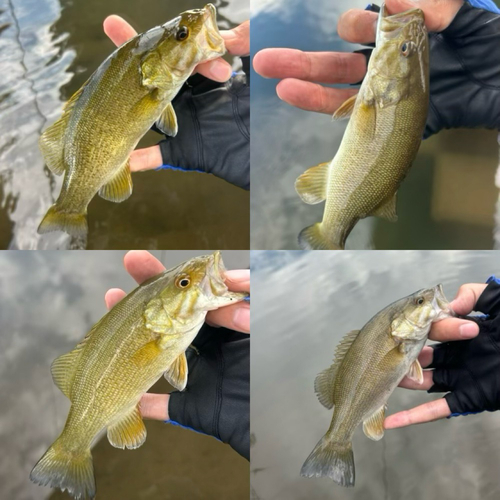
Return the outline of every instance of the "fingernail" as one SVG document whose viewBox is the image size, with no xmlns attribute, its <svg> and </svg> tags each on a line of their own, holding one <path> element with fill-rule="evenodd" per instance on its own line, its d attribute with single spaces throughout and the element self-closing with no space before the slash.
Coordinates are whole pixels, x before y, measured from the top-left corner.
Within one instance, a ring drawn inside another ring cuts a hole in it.
<svg viewBox="0 0 500 500">
<path fill-rule="evenodd" d="M 208 63 L 207 72 L 206 76 L 217 81 L 224 81 L 228 80 L 231 76 L 232 71 L 228 64 L 221 62 L 223 61 L 216 60 L 211 63 Z"/>
<path fill-rule="evenodd" d="M 279 89 L 279 84 L 276 88 L 276 93 L 279 99 L 282 100 L 284 99 L 280 96 Z"/>
<path fill-rule="evenodd" d="M 478 332 L 479 329 L 477 325 L 473 323 L 468 323 L 461 325 L 459 328 L 459 333 L 461 337 L 465 339 L 469 339 L 474 337 L 477 336 Z"/>
<path fill-rule="evenodd" d="M 245 332 L 249 332 L 250 320 L 250 307 L 240 307 L 236 309 L 233 317 L 233 321 L 234 325 L 237 330 Z"/>
<path fill-rule="evenodd" d="M 232 30 L 220 30 L 220 34 L 225 40 L 238 38 L 237 37 L 238 35 Z"/>
</svg>

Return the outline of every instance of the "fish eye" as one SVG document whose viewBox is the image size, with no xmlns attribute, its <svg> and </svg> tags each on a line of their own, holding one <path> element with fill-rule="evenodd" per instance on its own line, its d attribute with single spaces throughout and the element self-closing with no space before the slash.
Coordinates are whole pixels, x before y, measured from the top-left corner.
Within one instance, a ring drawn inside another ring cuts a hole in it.
<svg viewBox="0 0 500 500">
<path fill-rule="evenodd" d="M 176 278 L 175 285 L 179 288 L 183 289 L 188 287 L 190 285 L 191 281 L 189 277 L 185 275 L 181 275 Z"/>
<path fill-rule="evenodd" d="M 410 43 L 408 42 L 404 42 L 401 46 L 400 48 L 402 55 L 406 57 L 410 55 L 412 47 Z"/>
<path fill-rule="evenodd" d="M 417 303 L 418 305 L 422 305 L 424 303 L 424 299 L 421 297 L 417 299 Z"/>
<path fill-rule="evenodd" d="M 176 34 L 176 38 L 178 41 L 182 41 L 186 40 L 189 36 L 189 28 L 183 25 L 181 25 L 178 30 Z"/>
</svg>

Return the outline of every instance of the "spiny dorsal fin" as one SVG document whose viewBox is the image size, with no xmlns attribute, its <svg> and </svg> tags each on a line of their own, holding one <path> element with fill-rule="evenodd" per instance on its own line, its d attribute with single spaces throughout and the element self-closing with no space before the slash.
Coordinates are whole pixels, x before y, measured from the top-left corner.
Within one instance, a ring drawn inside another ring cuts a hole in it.
<svg viewBox="0 0 500 500">
<path fill-rule="evenodd" d="M 384 405 L 363 422 L 363 430 L 366 436 L 372 440 L 377 441 L 381 439 L 384 435 L 384 428 L 385 410 L 386 406 Z"/>
<path fill-rule="evenodd" d="M 165 134 L 169 136 L 174 137 L 177 135 L 178 129 L 176 114 L 173 107 L 171 103 L 169 103 L 159 118 L 156 123 L 157 128 Z"/>
<path fill-rule="evenodd" d="M 104 199 L 114 202 L 121 202 L 127 199 L 132 193 L 133 188 L 129 163 L 129 159 L 119 170 L 112 179 L 99 190 L 99 195 Z"/>
<path fill-rule="evenodd" d="M 358 94 L 356 94 L 345 101 L 334 113 L 332 119 L 337 120 L 342 119 L 350 117 L 354 109 L 355 104 Z"/>
<path fill-rule="evenodd" d="M 422 384 L 424 380 L 423 371 L 418 359 L 412 363 L 412 364 L 406 376 L 410 379 L 420 384 Z"/>
<path fill-rule="evenodd" d="M 397 193 L 387 201 L 380 205 L 371 215 L 378 216 L 386 219 L 392 222 L 396 222 L 398 218 L 396 213 Z"/>
<path fill-rule="evenodd" d="M 175 388 L 180 391 L 184 390 L 187 384 L 188 374 L 188 366 L 186 356 L 183 352 L 169 367 L 164 374 L 165 379 Z"/>
<path fill-rule="evenodd" d="M 64 163 L 64 136 L 73 107 L 82 93 L 85 86 L 84 84 L 70 99 L 65 105 L 61 117 L 53 124 L 44 131 L 39 140 L 40 149 L 48 168 L 56 175 L 60 175 L 64 173 L 66 167 Z"/>
<path fill-rule="evenodd" d="M 316 394 L 321 404 L 328 409 L 332 409 L 334 405 L 333 396 L 333 386 L 338 368 L 350 347 L 361 330 L 353 330 L 344 337 L 338 345 L 335 351 L 333 364 L 330 367 L 319 373 L 315 380 L 314 386 Z"/>
<path fill-rule="evenodd" d="M 142 419 L 138 406 L 137 406 L 115 423 L 107 428 L 107 433 L 108 439 L 111 445 L 117 448 L 126 449 L 124 448 L 135 449 L 139 447 L 145 442 L 147 434 L 146 428 Z"/>
<path fill-rule="evenodd" d="M 54 382 L 59 389 L 70 399 L 71 387 L 78 365 L 79 359 L 88 340 L 101 322 L 102 320 L 95 324 L 80 343 L 71 351 L 56 358 L 51 366 L 51 372 Z"/>
<path fill-rule="evenodd" d="M 326 200 L 326 194 L 328 174 L 330 162 L 325 162 L 306 170 L 303 174 L 299 176 L 295 182 L 295 188 L 303 202 L 310 204 L 316 204 Z"/>
</svg>

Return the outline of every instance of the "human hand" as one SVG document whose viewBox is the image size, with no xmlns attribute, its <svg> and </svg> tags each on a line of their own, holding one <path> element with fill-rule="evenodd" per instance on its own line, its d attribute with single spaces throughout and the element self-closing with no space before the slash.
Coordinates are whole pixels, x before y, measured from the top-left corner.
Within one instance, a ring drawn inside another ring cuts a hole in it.
<svg viewBox="0 0 500 500">
<path fill-rule="evenodd" d="M 250 333 L 250 306 L 245 301 L 212 311 L 209 311 L 206 318 L 207 323 L 218 328 L 222 327 L 239 332 Z M 147 251 L 130 251 L 125 255 L 124 264 L 127 271 L 139 284 L 165 270 L 162 263 Z M 168 408 L 171 395 L 165 394 L 154 394 L 146 393 L 141 400 L 140 406 L 142 417 L 165 421 L 170 419 Z M 226 284 L 231 291 L 250 292 L 250 270 L 231 270 L 226 272 Z M 109 289 L 105 296 L 106 308 L 110 309 L 127 295 L 122 289 Z M 209 335 L 213 336 L 219 333 L 212 329 Z M 188 358 L 189 368 L 191 372 L 191 365 Z M 221 331 L 221 336 L 226 331 Z"/>
<path fill-rule="evenodd" d="M 498 18 L 497 14 L 463 5 L 463 0 L 387 0 L 386 4 L 390 13 L 396 13 L 417 7 L 424 11 L 427 26 L 430 31 L 443 33 L 439 35 L 433 34 L 430 38 L 431 105 L 424 136 L 428 137 L 443 128 L 462 127 L 500 127 L 496 114 L 492 111 L 500 108 L 500 71 L 485 72 L 483 68 L 500 67 L 500 61 L 496 48 L 500 40 L 499 22 L 489 23 Z M 325 52 L 303 52 L 299 50 L 270 48 L 261 51 L 254 56 L 254 69 L 264 77 L 281 79 L 276 88 L 278 96 L 284 101 L 301 109 L 332 114 L 350 97 L 359 91 L 354 88 L 341 89 L 326 87 L 320 84 L 354 83 L 363 79 L 366 73 L 367 61 L 364 55 L 357 53 Z M 349 42 L 366 44 L 374 41 L 378 14 L 366 10 L 352 9 L 341 15 L 338 24 L 338 32 L 341 38 Z M 485 40 L 492 44 L 490 50 L 485 47 Z M 485 53 L 488 61 L 484 61 Z"/>
<path fill-rule="evenodd" d="M 387 429 L 399 428 L 418 423 L 424 423 L 447 417 L 452 413 L 446 397 L 420 405 L 409 410 L 399 412 L 389 416 L 385 419 L 384 426 Z M 479 326 L 475 322 L 457 318 L 448 318 L 433 324 L 428 339 L 444 343 L 456 341 L 463 341 L 477 337 L 479 332 Z M 467 284 L 460 287 L 456 297 L 450 304 L 451 309 L 457 314 L 463 316 L 472 312 L 487 284 Z M 406 377 L 400 382 L 399 386 L 404 388 L 418 390 L 430 390 L 436 382 L 434 378 L 436 374 L 435 370 L 423 370 L 424 378 L 422 385 Z M 425 346 L 420 353 L 418 360 L 423 368 L 433 367 L 436 362 L 436 349 L 430 346 Z M 457 342 L 457 347 L 467 347 L 465 342 Z"/>
<path fill-rule="evenodd" d="M 160 144 L 151 147 L 139 149 L 133 152 L 130 159 L 130 170 L 134 172 L 159 168 L 164 165 L 167 152 L 160 149 Z M 227 52 L 232 55 L 244 56 L 250 53 L 249 37 L 250 25 L 248 20 L 238 26 L 230 30 L 221 30 L 221 35 L 224 39 Z M 112 14 L 104 20 L 103 28 L 108 37 L 118 46 L 137 34 L 133 27 L 122 18 Z M 194 72 L 202 75 L 217 82 L 225 82 L 231 77 L 232 71 L 231 65 L 222 58 L 218 58 L 198 65 Z M 248 190 L 249 176 L 243 172 L 239 172 L 236 167 L 245 163 L 239 158 L 233 158 L 231 172 L 220 175 L 217 171 L 213 173 L 224 178 L 230 182 Z M 175 152 L 171 152 L 168 159 L 168 163 L 180 168 L 200 170 L 202 166 L 198 165 L 192 166 L 186 158 L 181 157 L 182 165 L 176 164 Z M 238 148 L 237 141 L 246 139 L 231 136 L 233 149 L 244 151 L 244 143 Z M 184 132 L 181 127 L 175 144 L 179 143 Z M 163 148 L 171 147 L 171 141 L 167 141 Z M 179 146 L 179 150 L 187 154 L 185 148 Z M 179 121 L 182 116 L 178 116 Z M 237 131 L 238 127 L 233 127 Z M 193 150 L 190 146 L 189 151 Z"/>
</svg>

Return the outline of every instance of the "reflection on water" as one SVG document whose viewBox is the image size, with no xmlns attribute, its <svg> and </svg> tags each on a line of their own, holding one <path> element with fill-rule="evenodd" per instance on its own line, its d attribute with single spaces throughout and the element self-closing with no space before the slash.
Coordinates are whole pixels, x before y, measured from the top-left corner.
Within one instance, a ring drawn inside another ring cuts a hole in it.
<svg viewBox="0 0 500 500">
<path fill-rule="evenodd" d="M 89 206 L 89 241 L 76 241 L 61 233 L 38 236 L 36 229 L 42 217 L 59 193 L 62 178 L 53 176 L 44 166 L 37 144 L 40 132 L 60 115 L 63 104 L 87 79 L 114 48 L 103 32 L 102 22 L 106 16 L 115 13 L 123 16 L 140 32 L 169 19 L 184 10 L 204 6 L 204 0 L 181 0 L 143 3 L 120 0 L 101 1 L 63 0 L 0 0 L 0 67 L 3 77 L 0 83 L 0 248 L 24 249 L 65 248 L 249 248 L 249 193 L 211 175 L 165 171 L 133 174 L 134 192 L 130 199 L 120 204 L 111 203 L 96 197 Z M 228 29 L 248 18 L 248 0 L 220 0 L 214 3 L 218 9 L 219 27 Z M 149 132 L 138 147 L 153 145 L 162 139 L 157 133 Z"/>
<path fill-rule="evenodd" d="M 299 477 L 301 465 L 329 426 L 332 413 L 321 406 L 314 393 L 313 382 L 316 374 L 331 365 L 335 346 L 347 332 L 361 327 L 377 312 L 395 300 L 441 282 L 447 297 L 451 300 L 461 284 L 469 282 L 483 282 L 492 274 L 500 275 L 499 254 L 495 252 L 468 252 L 368 251 L 346 252 L 252 251 L 252 356 L 251 431 L 255 438 L 251 458 L 251 481 L 254 498 L 271 499 L 353 499 L 420 500 L 424 498 L 467 500 L 499 498 L 498 465 L 500 458 L 500 446 L 494 437 L 500 430 L 499 414 L 486 412 L 480 415 L 456 418 L 403 429 L 387 431 L 383 440 L 373 443 L 357 428 L 353 443 L 356 466 L 356 485 L 354 489 L 345 489 L 325 478 L 311 479 Z M 388 403 L 389 414 L 435 399 L 436 395 L 396 388 Z"/>
<path fill-rule="evenodd" d="M 0 499 L 13 500 L 70 499 L 68 495 L 35 485 L 29 479 L 30 470 L 63 428 L 68 409 L 69 402 L 53 384 L 50 373 L 50 364 L 58 356 L 71 350 L 96 321 L 106 312 L 103 299 L 105 291 L 111 287 L 119 287 L 130 292 L 136 285 L 123 268 L 122 260 L 124 252 L 115 251 L 77 252 L 14 252 L 2 251 L 0 255 L 0 439 L 2 450 L 0 457 Z M 110 500 L 220 499 L 248 498 L 248 462 L 224 445 L 213 438 L 157 422 L 147 421 L 148 438 L 144 446 L 132 452 L 114 449 L 104 438 L 97 443 L 93 451 L 99 499 Z M 248 251 L 223 251 L 223 259 L 228 269 L 245 268 L 249 265 Z M 168 251 L 154 253 L 166 266 L 171 267 L 201 252 Z M 163 378 L 153 389 L 158 392 L 167 392 L 169 386 Z"/>
<path fill-rule="evenodd" d="M 376 218 L 369 218 L 359 222 L 347 240 L 347 248 L 424 248 L 472 248 L 487 249 L 493 247 L 493 223 L 498 191 L 493 182 L 498 162 L 498 149 L 495 132 L 455 130 L 443 132 L 423 143 L 414 165 L 398 194 L 398 223 L 392 223 Z M 275 92 L 276 80 L 266 80 L 254 73 L 252 83 L 252 195 L 251 199 L 252 221 L 252 248 L 289 249 L 298 248 L 297 237 L 300 230 L 322 219 L 324 204 L 312 206 L 303 203 L 295 192 L 294 180 L 309 167 L 331 159 L 340 145 L 346 122 L 333 122 L 329 116 L 295 109 L 279 100 Z M 251 50 L 252 54 L 266 47 L 288 47 L 313 51 L 351 51 L 361 47 L 343 42 L 335 32 L 339 14 L 350 8 L 366 8 L 367 0 L 316 0 L 308 2 L 297 0 L 256 0 L 252 5 Z"/>
</svg>

